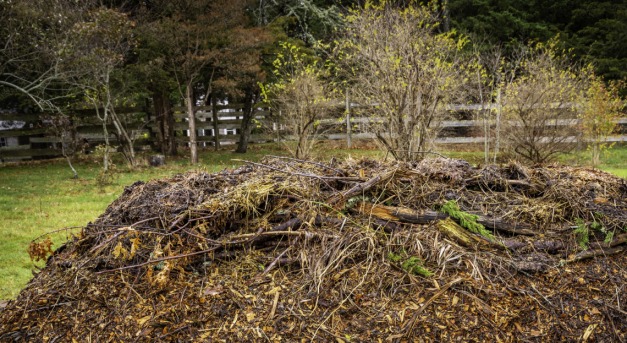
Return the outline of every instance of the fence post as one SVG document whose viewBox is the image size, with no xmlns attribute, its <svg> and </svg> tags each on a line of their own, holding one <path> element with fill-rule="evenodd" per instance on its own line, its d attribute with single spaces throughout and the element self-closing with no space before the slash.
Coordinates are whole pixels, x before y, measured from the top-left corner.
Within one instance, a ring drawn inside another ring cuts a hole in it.
<svg viewBox="0 0 627 343">
<path fill-rule="evenodd" d="M 493 163 L 496 164 L 497 160 L 497 156 L 499 152 L 500 146 L 500 133 L 501 119 L 502 109 L 501 88 L 498 89 L 497 98 L 497 106 L 495 136 L 495 140 L 494 156 Z"/>
</svg>

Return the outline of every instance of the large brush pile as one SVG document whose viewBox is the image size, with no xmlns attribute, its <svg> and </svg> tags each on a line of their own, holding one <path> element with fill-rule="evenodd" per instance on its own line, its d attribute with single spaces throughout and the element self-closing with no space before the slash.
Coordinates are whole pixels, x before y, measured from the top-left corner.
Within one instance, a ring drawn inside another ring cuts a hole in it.
<svg viewBox="0 0 627 343">
<path fill-rule="evenodd" d="M 104 342 L 308 341 L 350 342 L 423 341 L 625 341 L 627 337 L 627 256 L 627 181 L 599 171 L 566 167 L 529 168 L 514 164 L 503 167 L 474 168 L 462 160 L 432 159 L 415 164 L 387 163 L 366 160 L 324 164 L 278 158 L 214 174 L 192 173 L 130 186 L 95 222 L 87 225 L 79 236 L 59 248 L 21 294 L 0 313 L 0 341 L 59 342 L 83 341 Z"/>
</svg>

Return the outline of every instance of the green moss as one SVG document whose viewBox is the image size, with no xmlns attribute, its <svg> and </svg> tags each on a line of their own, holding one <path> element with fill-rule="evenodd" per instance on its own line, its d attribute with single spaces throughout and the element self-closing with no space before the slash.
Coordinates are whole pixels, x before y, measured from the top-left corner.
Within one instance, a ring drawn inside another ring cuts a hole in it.
<svg viewBox="0 0 627 343">
<path fill-rule="evenodd" d="M 460 225 L 471 232 L 478 234 L 493 242 L 495 241 L 494 235 L 481 224 L 477 222 L 478 216 L 462 211 L 454 200 L 450 200 L 441 207 L 441 211 L 447 214 L 454 219 L 458 221 Z"/>
<path fill-rule="evenodd" d="M 582 219 L 577 218 L 575 221 L 577 227 L 575 228 L 574 233 L 575 233 L 577 242 L 581 249 L 586 250 L 588 249 L 589 239 L 589 229 L 588 227 Z"/>
<path fill-rule="evenodd" d="M 393 262 L 399 262 L 401 261 L 403 257 L 401 255 L 390 252 L 387 257 L 388 257 L 389 260 Z"/>
<path fill-rule="evenodd" d="M 400 268 L 411 274 L 429 277 L 433 275 L 433 272 L 424 267 L 423 262 L 419 257 L 413 256 L 408 256 L 404 250 L 401 250 L 400 253 L 389 252 L 387 257 L 391 262 L 398 263 L 402 261 Z"/>
<path fill-rule="evenodd" d="M 417 257 L 414 256 L 410 257 L 402 263 L 401 268 L 408 272 L 416 275 L 420 275 L 425 277 L 429 277 L 433 275 L 433 272 L 430 271 L 423 266 L 423 261 Z"/>
</svg>

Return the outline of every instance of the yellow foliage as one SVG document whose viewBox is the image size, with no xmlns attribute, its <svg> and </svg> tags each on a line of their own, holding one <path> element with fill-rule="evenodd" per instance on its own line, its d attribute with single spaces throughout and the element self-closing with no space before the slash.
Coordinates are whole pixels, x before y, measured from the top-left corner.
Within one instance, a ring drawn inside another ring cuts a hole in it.
<svg viewBox="0 0 627 343">
<path fill-rule="evenodd" d="M 122 242 L 118 242 L 112 253 L 112 254 L 115 259 L 120 259 L 118 258 L 125 259 L 129 256 L 129 255 L 128 251 L 123 247 Z"/>
</svg>

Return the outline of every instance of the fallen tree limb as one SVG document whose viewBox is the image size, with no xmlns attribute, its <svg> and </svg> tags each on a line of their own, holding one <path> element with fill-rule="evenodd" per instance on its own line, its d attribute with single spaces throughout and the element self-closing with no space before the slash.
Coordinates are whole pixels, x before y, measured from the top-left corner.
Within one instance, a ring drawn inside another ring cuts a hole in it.
<svg viewBox="0 0 627 343">
<path fill-rule="evenodd" d="M 481 224 L 485 227 L 489 229 L 496 230 L 509 233 L 518 235 L 533 236 L 538 234 L 532 230 L 530 225 L 518 223 L 507 222 L 500 219 L 487 217 L 485 216 L 474 214 L 478 216 L 477 222 Z"/>
<path fill-rule="evenodd" d="M 599 249 L 615 247 L 619 245 L 621 245 L 627 243 L 627 233 L 623 233 L 615 237 L 609 244 L 604 242 L 594 242 L 590 244 L 591 249 L 592 248 Z"/>
<path fill-rule="evenodd" d="M 424 211 L 420 212 L 405 208 L 373 204 L 365 202 L 361 202 L 356 206 L 356 210 L 360 213 L 366 215 L 371 215 L 383 220 L 401 222 L 413 224 L 426 224 L 436 220 L 440 220 L 448 218 L 450 217 L 446 214 L 433 211 Z"/>
<path fill-rule="evenodd" d="M 567 246 L 563 241 L 555 240 L 549 240 L 545 241 L 537 241 L 533 243 L 533 247 L 537 250 L 546 252 L 550 254 L 554 254 L 567 248 Z"/>
<path fill-rule="evenodd" d="M 333 206 L 336 205 L 341 205 L 335 207 L 341 207 L 345 201 L 351 197 L 362 194 L 373 187 L 381 183 L 386 182 L 391 179 L 398 170 L 398 168 L 394 168 L 382 174 L 377 175 L 366 181 L 358 184 L 348 190 L 336 194 L 330 198 L 329 197 L 328 203 Z"/>
<path fill-rule="evenodd" d="M 522 242 L 514 240 L 503 240 L 502 242 L 510 251 L 527 250 L 532 249 L 538 251 L 546 252 L 550 254 L 555 254 L 568 248 L 567 244 L 565 242 L 558 240 L 540 240 L 532 242 Z"/>
<path fill-rule="evenodd" d="M 490 247 L 504 249 L 503 245 L 489 241 L 477 235 L 472 234 L 458 224 L 451 218 L 446 218 L 437 222 L 436 226 L 440 232 L 450 239 L 453 240 L 463 246 L 470 248 L 484 247 L 486 248 Z"/>
<path fill-rule="evenodd" d="M 425 210 L 427 211 L 418 211 L 406 208 L 380 205 L 362 202 L 355 208 L 362 214 L 371 215 L 384 220 L 401 222 L 415 224 L 426 224 L 436 220 L 449 219 L 449 215 L 440 212 Z M 506 222 L 502 220 L 482 216 L 478 216 L 477 222 L 492 230 L 496 230 L 523 235 L 535 235 L 535 233 L 522 225 Z"/>
<path fill-rule="evenodd" d="M 607 256 L 616 254 L 621 253 L 627 251 L 627 246 L 616 246 L 616 247 L 605 249 L 592 249 L 580 252 L 573 257 L 563 262 L 564 263 L 570 263 L 579 261 L 596 257 L 597 256 Z"/>
</svg>

